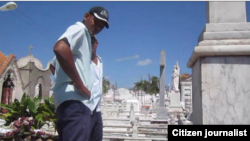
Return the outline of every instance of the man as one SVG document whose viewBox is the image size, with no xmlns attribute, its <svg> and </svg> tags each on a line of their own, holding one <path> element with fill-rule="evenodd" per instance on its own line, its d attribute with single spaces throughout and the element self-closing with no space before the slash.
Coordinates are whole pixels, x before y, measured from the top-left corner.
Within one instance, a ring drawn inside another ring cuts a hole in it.
<svg viewBox="0 0 250 141">
<path fill-rule="evenodd" d="M 58 40 L 54 47 L 54 52 L 56 56 L 55 78 L 53 86 L 52 86 L 54 101 L 56 109 L 58 121 L 56 126 L 59 136 L 58 141 L 89 141 L 91 115 L 94 110 L 92 96 L 91 94 L 93 83 L 91 67 L 91 48 L 90 44 L 91 35 L 95 35 L 99 33 L 104 27 L 109 28 L 109 24 L 108 22 L 109 18 L 107 10 L 102 7 L 93 7 L 84 16 L 84 20 L 73 25 L 69 27 L 66 31 Z"/>
<path fill-rule="evenodd" d="M 92 99 L 93 105 L 93 106 L 95 109 L 91 117 L 91 125 L 90 136 L 89 141 L 102 141 L 103 129 L 102 117 L 101 116 L 100 107 L 102 92 L 102 88 L 103 70 L 103 63 L 101 58 L 96 54 L 96 50 L 98 45 L 98 42 L 96 36 L 92 36 L 91 38 L 92 48 L 92 55 L 91 59 L 92 61 L 91 65 L 93 74 L 93 79 L 94 79 L 92 95 L 94 98 Z"/>
<path fill-rule="evenodd" d="M 98 42 L 96 36 L 92 36 L 91 39 L 92 52 L 91 61 L 92 59 L 91 65 L 91 69 L 93 73 L 93 77 L 94 81 L 92 94 L 94 98 L 93 101 L 93 107 L 95 107 L 95 108 L 92 115 L 91 114 L 91 119 L 90 134 L 89 141 L 102 141 L 103 130 L 103 126 L 100 107 L 102 92 L 102 86 L 103 70 L 103 66 L 102 59 L 96 54 L 96 50 L 98 46 L 99 43 Z M 53 75 L 55 74 L 56 64 L 56 57 L 54 57 L 50 63 L 50 69 Z"/>
</svg>

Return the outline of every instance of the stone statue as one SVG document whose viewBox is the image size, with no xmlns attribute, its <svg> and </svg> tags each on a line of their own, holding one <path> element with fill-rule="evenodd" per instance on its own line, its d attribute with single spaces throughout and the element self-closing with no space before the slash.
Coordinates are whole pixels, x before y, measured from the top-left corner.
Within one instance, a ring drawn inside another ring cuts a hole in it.
<svg viewBox="0 0 250 141">
<path fill-rule="evenodd" d="M 41 84 L 37 84 L 35 88 L 35 93 L 34 97 L 35 97 L 39 96 L 39 92 L 40 88 L 39 85 Z"/>
<path fill-rule="evenodd" d="M 174 67 L 173 73 L 172 76 L 172 90 L 176 91 L 174 92 L 179 92 L 179 82 L 180 68 L 178 64 L 178 61 L 177 63 Z"/>
<path fill-rule="evenodd" d="M 170 84 L 166 85 L 166 91 L 167 97 L 171 97 L 169 96 L 170 90 Z"/>
</svg>

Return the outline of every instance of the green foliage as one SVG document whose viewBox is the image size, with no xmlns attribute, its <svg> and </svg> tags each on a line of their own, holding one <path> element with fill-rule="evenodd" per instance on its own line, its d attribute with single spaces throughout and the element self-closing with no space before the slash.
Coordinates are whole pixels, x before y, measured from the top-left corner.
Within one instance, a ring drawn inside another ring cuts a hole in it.
<svg viewBox="0 0 250 141">
<path fill-rule="evenodd" d="M 106 94 L 108 91 L 110 87 L 110 83 L 109 80 L 104 77 L 103 76 L 102 84 L 103 90 L 103 94 Z"/>
<path fill-rule="evenodd" d="M 159 93 L 159 86 L 158 86 L 160 82 L 159 83 L 159 78 L 155 76 L 154 75 L 151 79 L 150 87 L 149 92 L 149 94 L 155 94 Z"/>
<path fill-rule="evenodd" d="M 159 88 L 158 86 L 159 82 L 159 78 L 155 76 L 151 77 L 151 78 L 150 82 L 145 80 L 134 83 L 134 90 L 138 90 L 136 91 L 140 90 L 145 91 L 147 93 L 151 94 L 155 94 L 159 93 Z"/>
<path fill-rule="evenodd" d="M 16 120 L 18 120 L 18 118 L 23 117 L 30 117 L 30 113 L 27 110 L 27 108 L 29 104 L 29 97 L 24 94 L 21 100 L 21 102 L 19 102 L 16 98 L 13 103 L 9 105 L 3 104 L 1 104 L 1 107 L 7 110 L 9 112 L 4 115 L 3 116 L 4 120 L 5 118 L 6 124 L 7 125 L 8 125 L 12 122 Z"/>
<path fill-rule="evenodd" d="M 3 115 L 4 120 L 5 119 L 7 127 L 12 122 L 19 119 L 21 117 L 32 117 L 34 120 L 34 125 L 31 127 L 34 129 L 40 129 L 45 123 L 46 125 L 46 121 L 50 121 L 54 123 L 56 122 L 55 106 L 54 105 L 53 99 L 54 98 L 50 97 L 44 99 L 44 103 L 41 103 L 41 98 L 37 97 L 36 97 L 32 99 L 28 96 L 25 94 L 23 94 L 21 101 L 20 103 L 16 98 L 13 103 L 9 105 L 3 104 L 1 104 L 2 108 L 6 109 L 9 112 Z"/>
<path fill-rule="evenodd" d="M 39 111 L 38 115 L 37 115 L 40 120 L 41 123 L 43 120 L 53 122 L 55 127 L 57 120 L 57 118 L 55 112 L 55 107 L 53 99 L 53 97 L 48 97 L 44 99 L 44 103 L 41 103 L 41 104 L 38 110 Z"/>
</svg>

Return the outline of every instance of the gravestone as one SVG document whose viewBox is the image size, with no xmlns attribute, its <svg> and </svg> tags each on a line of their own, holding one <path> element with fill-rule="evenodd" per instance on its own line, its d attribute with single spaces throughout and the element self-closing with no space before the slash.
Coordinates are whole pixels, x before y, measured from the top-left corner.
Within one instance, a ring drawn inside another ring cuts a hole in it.
<svg viewBox="0 0 250 141">
<path fill-rule="evenodd" d="M 130 121 L 133 121 L 135 119 L 134 106 L 131 102 L 130 109 L 130 114 L 129 115 Z"/>
<path fill-rule="evenodd" d="M 139 102 L 137 99 L 129 99 L 131 100 L 126 100 L 126 110 L 129 111 L 130 109 L 131 103 L 133 105 L 134 109 L 134 111 L 140 111 Z"/>
<path fill-rule="evenodd" d="M 196 46 L 188 62 L 187 66 L 192 69 L 192 97 L 193 111 L 192 116 L 193 124 L 250 124 L 250 116 L 248 116 L 250 112 L 250 84 L 249 86 L 250 78 L 250 23 L 247 23 L 246 16 L 246 2 L 242 1 L 232 2 L 217 2 L 211 1 L 207 3 L 207 23 L 199 38 L 198 46 Z"/>
</svg>

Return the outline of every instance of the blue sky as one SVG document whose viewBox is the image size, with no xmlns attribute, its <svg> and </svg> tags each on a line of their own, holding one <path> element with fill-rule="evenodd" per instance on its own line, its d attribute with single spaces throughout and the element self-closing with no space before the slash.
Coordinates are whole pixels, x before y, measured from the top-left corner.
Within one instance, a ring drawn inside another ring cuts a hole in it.
<svg viewBox="0 0 250 141">
<path fill-rule="evenodd" d="M 118 87 L 124 87 L 128 88 L 132 86 L 134 82 L 139 81 L 141 78 L 148 79 L 147 74 L 159 77 L 160 72 L 159 63 L 161 50 L 166 50 L 166 83 L 171 83 L 171 75 L 174 66 L 177 60 L 181 68 L 181 73 L 191 73 L 191 69 L 186 67 L 188 60 L 192 53 L 194 47 L 197 45 L 198 37 L 205 25 L 206 21 L 206 6 L 205 2 L 92 2 L 37 2 L 23 2 L 17 1 L 18 7 L 15 11 L 0 12 L 0 51 L 7 55 L 11 53 L 15 54 L 18 59 L 28 55 L 29 51 L 29 45 L 33 46 L 32 54 L 42 62 L 45 68 L 49 62 L 53 57 L 53 47 L 56 41 L 68 27 L 78 21 L 82 21 L 84 15 L 92 6 L 103 6 L 108 10 L 110 17 L 110 28 L 104 30 L 97 35 L 99 41 L 99 45 L 97 53 L 101 56 L 104 61 L 104 74 L 113 84 L 117 81 Z M 250 18 L 250 2 L 246 2 L 247 6 L 248 22 Z M 0 6 L 7 2 L 1 1 Z"/>
</svg>

